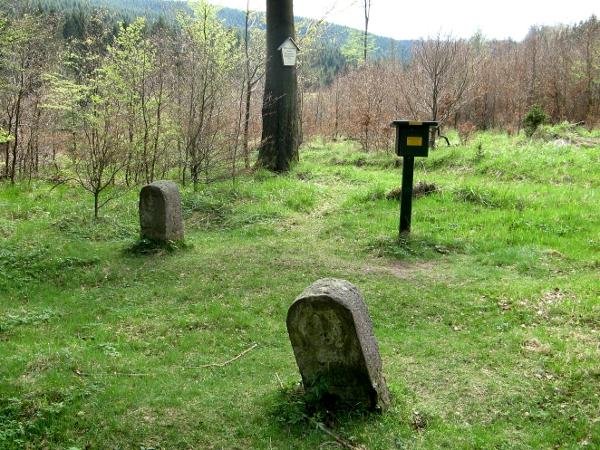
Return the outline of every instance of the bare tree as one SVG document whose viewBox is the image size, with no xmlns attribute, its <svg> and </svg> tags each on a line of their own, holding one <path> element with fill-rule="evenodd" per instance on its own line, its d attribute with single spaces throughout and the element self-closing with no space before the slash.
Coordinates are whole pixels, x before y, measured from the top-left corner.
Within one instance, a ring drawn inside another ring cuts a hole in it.
<svg viewBox="0 0 600 450">
<path fill-rule="evenodd" d="M 246 9 L 244 35 L 244 54 L 245 66 L 244 77 L 245 89 L 243 143 L 243 154 L 245 167 L 247 170 L 250 166 L 250 158 L 249 141 L 251 114 L 251 107 L 252 95 L 257 85 L 265 75 L 265 46 L 264 33 L 255 27 L 257 16 L 252 14 L 250 10 L 250 1 L 248 0 Z"/>
<path fill-rule="evenodd" d="M 442 122 L 446 122 L 454 112 L 461 107 L 467 98 L 466 93 L 473 86 L 475 65 L 471 48 L 467 42 L 438 34 L 434 39 L 420 41 L 415 44 L 412 63 L 409 72 L 409 84 L 402 86 L 406 103 L 414 117 L 419 118 L 425 116 L 429 119 Z"/>
<path fill-rule="evenodd" d="M 368 33 L 369 25 L 371 10 L 372 0 L 363 0 L 364 12 L 365 25 L 364 32 L 363 46 L 364 56 L 364 63 L 366 64 L 367 60 L 368 48 Z"/>
</svg>

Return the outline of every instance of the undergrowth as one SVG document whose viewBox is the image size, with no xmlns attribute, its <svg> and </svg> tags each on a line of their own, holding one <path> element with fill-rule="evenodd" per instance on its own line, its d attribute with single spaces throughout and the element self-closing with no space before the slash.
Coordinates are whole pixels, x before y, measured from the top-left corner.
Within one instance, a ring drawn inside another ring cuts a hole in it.
<svg viewBox="0 0 600 450">
<path fill-rule="evenodd" d="M 138 192 L 128 190 L 101 210 L 101 220 L 93 220 L 87 193 L 71 186 L 51 186 L 42 182 L 12 186 L 0 183 L 0 448 L 323 448 L 344 443 L 357 448 L 600 448 L 600 373 L 598 359 L 600 236 L 600 156 L 597 133 L 564 126 L 542 127 L 532 138 L 496 133 L 475 133 L 467 145 L 440 146 L 416 162 L 415 179 L 437 186 L 413 202 L 412 233 L 398 237 L 400 168 L 391 152 L 363 153 L 356 144 L 312 142 L 301 149 L 299 163 L 288 176 L 259 171 L 194 189 L 181 185 L 186 245 L 139 241 Z M 285 323 L 289 305 L 311 283 L 326 276 L 347 279 L 359 287 L 368 306 L 383 361 L 383 372 L 395 399 L 386 414 L 365 414 L 352 408 L 335 412 L 303 394 Z"/>
</svg>

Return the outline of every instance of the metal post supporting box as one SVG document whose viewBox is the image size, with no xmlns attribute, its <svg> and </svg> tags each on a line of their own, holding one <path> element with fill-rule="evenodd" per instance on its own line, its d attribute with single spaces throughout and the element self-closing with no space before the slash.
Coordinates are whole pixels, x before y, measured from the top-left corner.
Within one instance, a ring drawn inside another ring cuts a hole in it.
<svg viewBox="0 0 600 450">
<path fill-rule="evenodd" d="M 403 157 L 403 164 L 402 187 L 400 221 L 400 235 L 405 234 L 410 232 L 411 226 L 412 202 L 414 169 L 414 157 L 427 157 L 429 152 L 431 127 L 437 127 L 438 122 L 434 121 L 420 121 L 399 120 L 392 122 L 392 126 L 396 127 L 396 154 Z"/>
</svg>

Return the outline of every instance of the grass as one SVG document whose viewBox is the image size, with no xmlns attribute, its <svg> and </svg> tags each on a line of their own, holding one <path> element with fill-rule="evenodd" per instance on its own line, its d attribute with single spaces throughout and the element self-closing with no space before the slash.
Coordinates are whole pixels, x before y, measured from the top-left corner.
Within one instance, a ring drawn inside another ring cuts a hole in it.
<svg viewBox="0 0 600 450">
<path fill-rule="evenodd" d="M 77 188 L 62 186 L 53 190 L 45 183 L 0 188 L 0 448 L 162 448 L 313 448 L 332 446 L 332 438 L 307 421 L 295 392 L 299 376 L 285 328 L 286 311 L 295 297 L 319 277 L 342 277 L 360 286 L 370 310 L 383 359 L 385 375 L 395 400 L 385 415 L 316 417 L 346 441 L 372 449 L 409 448 L 600 448 L 600 147 L 570 145 L 481 133 L 466 147 L 440 148 L 416 163 L 416 180 L 436 184 L 438 191 L 414 201 L 412 236 L 397 240 L 398 204 L 385 196 L 400 185 L 400 171 L 391 155 L 362 153 L 349 143 L 313 143 L 302 150 L 301 162 L 288 176 L 276 177 L 262 171 L 230 183 L 210 185 L 199 193 L 183 190 L 187 245 L 145 252 L 137 241 L 137 192 L 128 192 L 103 210 L 101 221 L 92 221 L 91 199 Z M 256 348 L 224 367 L 202 367 L 230 360 L 255 344 Z"/>
</svg>

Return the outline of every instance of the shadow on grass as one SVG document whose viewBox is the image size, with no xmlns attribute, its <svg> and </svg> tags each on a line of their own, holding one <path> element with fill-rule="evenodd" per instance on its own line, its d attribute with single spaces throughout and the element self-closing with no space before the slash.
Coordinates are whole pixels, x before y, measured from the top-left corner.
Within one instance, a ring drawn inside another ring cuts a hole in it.
<svg viewBox="0 0 600 450">
<path fill-rule="evenodd" d="M 438 242 L 434 242 L 418 237 L 411 235 L 403 235 L 394 237 L 386 236 L 371 240 L 367 246 L 367 250 L 375 253 L 380 257 L 387 257 L 400 260 L 416 257 L 426 259 L 433 259 L 452 253 L 459 253 L 465 250 L 460 245 L 452 244 L 443 244 Z"/>
<path fill-rule="evenodd" d="M 157 241 L 146 239 L 140 239 L 124 249 L 123 253 L 128 256 L 136 256 L 140 257 L 145 256 L 153 256 L 159 254 L 166 253 L 171 254 L 180 251 L 190 250 L 193 247 L 183 241 Z"/>
<path fill-rule="evenodd" d="M 297 383 L 281 387 L 270 401 L 269 414 L 275 423 L 279 425 L 282 433 L 286 436 L 290 433 L 298 437 L 303 436 L 308 429 L 318 430 L 326 437 L 333 438 L 345 448 L 361 448 L 353 436 L 345 436 L 343 430 L 352 429 L 358 426 L 366 426 L 380 419 L 382 415 L 377 411 L 371 411 L 364 407 L 341 402 L 337 399 L 328 395 L 325 390 L 315 389 L 314 392 L 306 393 L 301 383 Z"/>
</svg>

